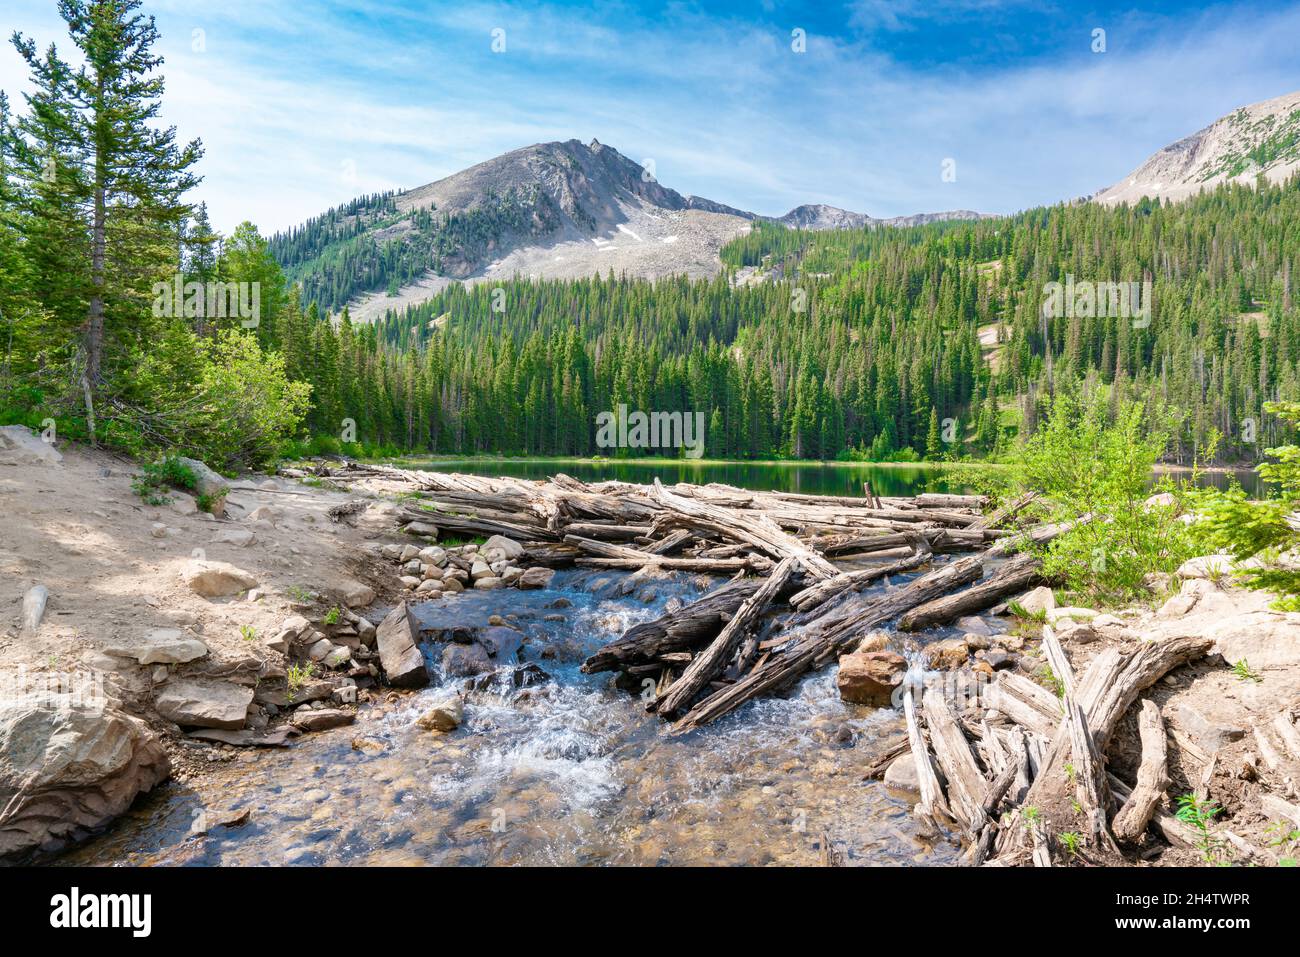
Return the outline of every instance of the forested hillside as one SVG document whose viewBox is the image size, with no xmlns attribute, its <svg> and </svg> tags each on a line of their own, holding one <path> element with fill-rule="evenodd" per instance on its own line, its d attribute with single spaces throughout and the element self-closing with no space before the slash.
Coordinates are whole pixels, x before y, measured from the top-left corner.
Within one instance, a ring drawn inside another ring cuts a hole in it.
<svg viewBox="0 0 1300 957">
<path fill-rule="evenodd" d="M 341 377 L 330 365 L 332 349 L 316 350 L 317 428 L 333 432 L 333 410 L 352 409 L 365 434 L 415 448 L 450 451 L 586 454 L 596 453 L 594 415 L 622 403 L 643 410 L 700 410 L 706 415 L 708 456 L 887 457 L 989 456 L 1035 427 L 1045 395 L 1086 382 L 1145 403 L 1149 414 L 1179 420 L 1172 459 L 1188 463 L 1218 432 L 1220 459 L 1251 461 L 1286 430 L 1262 411 L 1263 402 L 1297 397 L 1300 337 L 1296 292 L 1300 183 L 1252 189 L 1234 186 L 1183 204 L 1108 208 L 1085 204 L 1035 210 L 1003 220 L 896 229 L 802 232 L 765 224 L 724 251 L 728 266 L 757 268 L 767 279 L 733 284 L 731 274 L 710 282 L 605 279 L 456 287 L 363 333 L 343 323 L 336 338 L 339 355 L 361 354 Z M 1044 286 L 1068 276 L 1091 281 L 1151 281 L 1154 301 L 1149 322 L 1129 318 L 1043 317 Z"/>
</svg>

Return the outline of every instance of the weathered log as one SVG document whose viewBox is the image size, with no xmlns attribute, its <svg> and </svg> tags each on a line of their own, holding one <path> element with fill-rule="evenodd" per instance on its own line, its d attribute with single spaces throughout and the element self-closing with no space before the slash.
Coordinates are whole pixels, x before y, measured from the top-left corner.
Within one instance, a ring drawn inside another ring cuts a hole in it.
<svg viewBox="0 0 1300 957">
<path fill-rule="evenodd" d="M 952 813 L 945 799 L 917 720 L 913 692 L 913 687 L 910 683 L 905 686 L 903 704 L 909 743 L 917 775 L 921 799 L 918 809 L 922 814 L 933 819 L 940 815 L 951 817 Z"/>
<path fill-rule="evenodd" d="M 645 551 L 650 554 L 657 555 L 668 555 L 680 549 L 692 540 L 693 536 L 688 530 L 678 529 L 669 533 L 662 538 L 647 545 Z"/>
<path fill-rule="evenodd" d="M 604 646 L 587 659 L 580 668 L 585 673 L 597 673 L 653 661 L 665 653 L 691 649 L 711 639 L 747 598 L 761 586 L 761 580 L 750 578 L 726 583 L 695 601 L 651 621 L 638 624 L 627 630 L 620 639 Z"/>
<path fill-rule="evenodd" d="M 750 555 L 742 558 L 714 559 L 642 555 L 638 557 L 607 557 L 577 558 L 574 563 L 579 567 L 636 570 L 650 566 L 668 570 L 696 572 L 710 574 L 723 574 L 747 571 L 766 573 L 771 569 L 773 563 L 763 555 Z"/>
<path fill-rule="evenodd" d="M 978 495 L 968 495 L 933 493 L 921 493 L 914 497 L 914 502 L 920 508 L 981 508 L 988 504 L 988 496 Z"/>
<path fill-rule="evenodd" d="M 987 707 L 1001 713 L 1021 727 L 1050 740 L 1062 717 L 1061 703 L 1052 693 L 1029 679 L 1010 671 L 1001 671 L 984 693 L 984 702 Z"/>
<path fill-rule="evenodd" d="M 1062 704 L 1065 712 L 1064 723 L 1069 735 L 1078 801 L 1088 822 L 1089 833 L 1098 846 L 1116 850 L 1108 824 L 1110 796 L 1103 765 L 1096 743 L 1089 728 L 1086 714 L 1078 699 L 1071 665 L 1052 628 L 1045 625 L 1042 631 L 1042 645 L 1063 689 Z"/>
<path fill-rule="evenodd" d="M 710 645 L 693 659 L 681 676 L 655 704 L 653 709 L 662 715 L 671 716 L 689 704 L 711 679 L 720 672 L 735 651 L 740 640 L 780 592 L 794 572 L 796 560 L 788 557 L 782 561 L 757 591 L 744 602 Z"/>
<path fill-rule="evenodd" d="M 570 523 L 565 526 L 564 531 L 568 534 L 590 539 L 597 539 L 607 541 L 632 541 L 651 533 L 653 527 L 649 525 L 623 525 L 608 523 Z"/>
<path fill-rule="evenodd" d="M 754 697 L 791 684 L 808 670 L 827 661 L 843 648 L 874 627 L 895 618 L 900 614 L 978 576 L 981 566 L 980 556 L 973 556 L 951 563 L 920 577 L 893 592 L 868 600 L 859 608 L 836 608 L 826 622 L 816 621 L 809 625 L 806 634 L 794 644 L 732 685 L 703 700 L 673 726 L 673 733 L 680 734 L 720 717 Z"/>
<path fill-rule="evenodd" d="M 1131 843 L 1136 841 L 1149 825 L 1152 815 L 1163 798 L 1170 783 L 1167 772 L 1167 737 L 1164 723 L 1158 705 L 1149 698 L 1143 700 L 1139 717 L 1139 734 L 1141 745 L 1141 758 L 1134 792 L 1114 819 L 1112 825 L 1113 832 L 1118 840 Z"/>
<path fill-rule="evenodd" d="M 955 817 L 971 839 L 976 839 L 988 820 L 983 805 L 987 784 L 956 718 L 942 693 L 932 692 L 922 696 L 922 715 L 930 732 L 930 741 L 937 761 L 946 778 L 948 803 Z"/>
<path fill-rule="evenodd" d="M 702 519 L 728 531 L 733 538 L 748 543 L 778 559 L 795 557 L 813 578 L 830 578 L 838 574 L 838 569 L 823 557 L 815 553 L 796 538 L 785 533 L 764 515 L 750 515 L 678 496 L 666 491 L 656 477 L 653 493 L 654 499 L 665 508 L 678 512 L 688 517 Z"/>
<path fill-rule="evenodd" d="M 1038 496 L 1038 492 L 1030 491 L 1019 496 L 988 515 L 980 518 L 968 527 L 974 529 L 997 528 L 1017 515 Z"/>
<path fill-rule="evenodd" d="M 968 588 L 935 600 L 912 610 L 899 619 L 898 626 L 901 630 L 912 631 L 947 623 L 959 617 L 980 611 L 993 605 L 1006 596 L 1023 591 L 1027 586 L 1041 580 L 1042 561 L 1031 554 L 1022 554 L 1012 558 L 987 578 Z"/>
<path fill-rule="evenodd" d="M 845 591 L 858 588 L 884 577 L 913 570 L 930 561 L 932 557 L 927 546 L 907 557 L 887 564 L 867 569 L 839 574 L 833 578 L 821 581 L 797 593 L 790 598 L 790 604 L 801 612 L 807 612 Z"/>
</svg>

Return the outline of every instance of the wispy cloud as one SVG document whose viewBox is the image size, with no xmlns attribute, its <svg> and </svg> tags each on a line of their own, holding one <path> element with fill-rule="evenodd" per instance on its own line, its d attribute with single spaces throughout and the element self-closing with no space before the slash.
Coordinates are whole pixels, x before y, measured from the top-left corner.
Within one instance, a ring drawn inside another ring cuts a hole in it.
<svg viewBox="0 0 1300 957">
<path fill-rule="evenodd" d="M 1153 151 L 1239 105 L 1300 88 L 1295 36 L 1300 34 L 1300 5 L 1232 5 L 1137 14 L 1120 5 L 1081 17 L 1051 4 L 986 0 L 853 4 L 842 8 L 782 3 L 715 11 L 686 3 L 583 6 L 523 0 L 503 3 L 403 2 L 396 0 L 160 0 L 147 4 L 162 29 L 168 91 L 164 116 L 186 137 L 202 136 L 207 148 L 200 191 L 222 229 L 249 217 L 266 231 L 283 228 L 360 193 L 419 185 L 513 148 L 543 140 L 596 137 L 639 161 L 652 158 L 664 184 L 736 206 L 777 214 L 802 202 L 825 202 L 882 216 L 961 207 L 1003 212 L 1087 193 L 1123 176 Z M 63 40 L 53 0 L 8 0 L 6 19 L 42 43 Z M 0 50 L 0 86 L 13 92 L 24 82 L 17 55 Z M 1092 29 L 1106 29 L 1107 52 L 1091 52 Z M 945 159 L 955 160 L 956 182 L 941 177 Z M 504 30 L 505 52 L 493 52 L 493 30 Z M 791 44 L 796 27 L 807 35 L 803 53 Z"/>
</svg>

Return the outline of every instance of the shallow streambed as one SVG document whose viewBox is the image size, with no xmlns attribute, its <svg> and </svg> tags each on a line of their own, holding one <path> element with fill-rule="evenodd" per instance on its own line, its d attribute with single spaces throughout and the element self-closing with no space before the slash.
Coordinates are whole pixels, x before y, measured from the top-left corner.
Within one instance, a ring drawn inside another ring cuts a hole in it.
<svg viewBox="0 0 1300 957">
<path fill-rule="evenodd" d="M 169 784 L 147 797 L 99 838 L 63 856 L 62 864 L 312 865 L 371 864 L 504 865 L 575 864 L 821 864 L 827 839 L 845 864 L 951 863 L 958 851 L 946 838 L 922 832 L 905 798 L 862 778 L 862 767 L 902 730 L 898 714 L 841 703 L 831 669 L 806 679 L 791 698 L 757 701 L 696 734 L 670 740 L 636 697 L 614 688 L 611 674 L 583 676 L 577 668 L 585 656 L 638 621 L 657 616 L 671 597 L 686 602 L 699 595 L 700 582 L 676 580 L 638 584 L 626 595 L 627 579 L 561 572 L 547 591 L 472 593 L 420 606 L 426 626 L 484 625 L 491 614 L 515 615 L 529 636 L 522 657 L 546 669 L 552 681 L 516 693 L 469 692 L 464 725 L 448 736 L 419 730 L 413 723 L 439 691 L 436 687 L 381 705 L 363 706 L 355 726 L 302 737 L 287 750 L 235 752 L 195 784 Z M 197 838 L 188 833 L 196 817 L 251 808 L 249 823 Z M 436 667 L 441 646 L 433 643 L 425 652 Z M 562 597 L 570 607 L 549 607 Z"/>
</svg>

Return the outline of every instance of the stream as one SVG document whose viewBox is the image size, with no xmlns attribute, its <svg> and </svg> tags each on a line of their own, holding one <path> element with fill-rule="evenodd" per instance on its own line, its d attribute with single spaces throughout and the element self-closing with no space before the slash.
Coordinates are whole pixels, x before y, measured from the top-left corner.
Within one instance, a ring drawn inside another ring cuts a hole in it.
<svg viewBox="0 0 1300 957">
<path fill-rule="evenodd" d="M 813 865 L 822 863 L 827 840 L 845 864 L 938 864 L 955 862 L 959 848 L 946 836 L 927 832 L 912 816 L 909 798 L 863 778 L 862 767 L 905 733 L 899 712 L 843 703 L 836 692 L 833 667 L 806 677 L 789 698 L 754 701 L 713 725 L 680 738 L 668 738 L 637 697 L 614 687 L 613 674 L 582 675 L 578 667 L 586 656 L 633 625 L 661 614 L 670 600 L 691 601 L 712 585 L 695 575 L 648 581 L 626 575 L 560 571 L 547 590 L 466 592 L 452 599 L 417 606 L 423 627 L 484 626 L 492 613 L 504 616 L 528 635 L 521 658 L 546 670 L 551 680 L 519 690 L 512 687 L 468 692 L 462 727 L 448 734 L 420 730 L 413 722 L 446 689 L 437 642 L 425 646 L 435 683 L 416 695 L 376 695 L 377 703 L 361 706 L 354 726 L 299 737 L 288 749 L 195 751 L 216 756 L 212 771 L 189 783 L 170 782 L 144 797 L 102 835 L 62 856 L 58 863 L 102 865 Z M 248 810 L 248 823 L 191 836 L 193 820 Z"/>
</svg>

